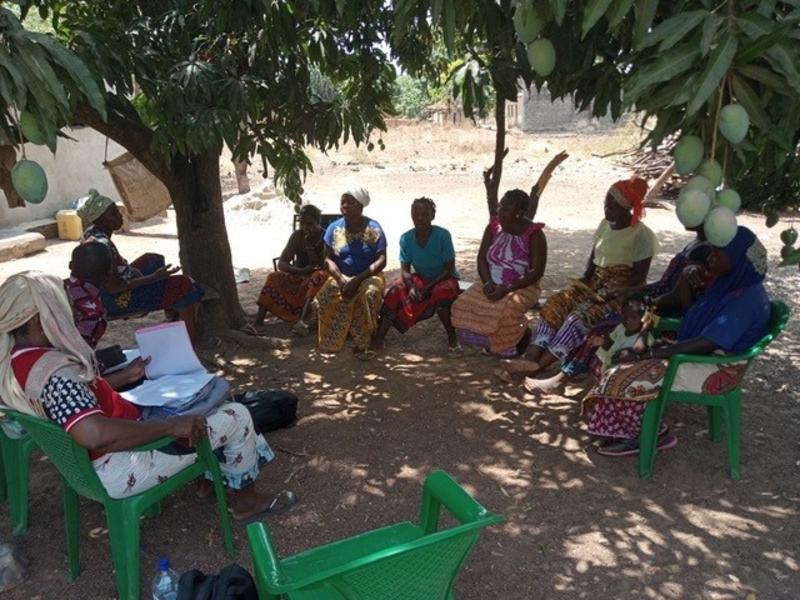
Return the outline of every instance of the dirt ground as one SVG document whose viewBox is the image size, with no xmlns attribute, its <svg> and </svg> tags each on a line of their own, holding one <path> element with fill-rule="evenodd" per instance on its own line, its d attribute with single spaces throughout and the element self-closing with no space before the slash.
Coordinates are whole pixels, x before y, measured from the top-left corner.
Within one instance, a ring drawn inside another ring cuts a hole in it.
<svg viewBox="0 0 800 600">
<path fill-rule="evenodd" d="M 792 599 L 800 596 L 800 472 L 798 367 L 800 363 L 800 327 L 794 318 L 784 334 L 753 367 L 747 380 L 743 411 L 742 480 L 728 479 L 726 446 L 708 440 L 705 410 L 671 405 L 666 417 L 680 439 L 676 448 L 658 456 L 654 481 L 638 479 L 635 459 L 604 459 L 590 450 L 591 439 L 582 432 L 578 406 L 589 382 L 569 386 L 564 394 L 538 397 L 493 381 L 494 359 L 479 357 L 449 358 L 441 325 L 430 319 L 403 336 L 390 332 L 386 353 L 370 363 L 357 362 L 348 348 L 334 358 L 316 353 L 313 338 L 292 338 L 285 324 L 270 322 L 270 335 L 287 339 L 287 348 L 270 352 L 227 345 L 216 357 L 220 370 L 240 388 L 286 387 L 301 396 L 299 425 L 269 436 L 278 458 L 264 470 L 258 484 L 263 491 L 295 490 L 301 501 L 289 514 L 267 520 L 282 556 L 396 521 L 416 518 L 422 480 L 431 469 L 444 469 L 456 477 L 484 506 L 507 517 L 507 523 L 483 533 L 456 586 L 456 597 L 517 599 L 650 598 L 691 599 Z M 410 226 L 410 200 L 423 194 L 436 199 L 437 223 L 451 229 L 457 248 L 457 265 L 465 279 L 474 279 L 477 246 L 487 219 L 479 171 L 490 161 L 493 131 L 402 126 L 385 135 L 386 151 L 369 153 L 349 146 L 325 156 L 314 154 L 316 172 L 308 179 L 307 198 L 324 209 L 335 210 L 340 192 L 350 180 L 368 188 L 374 201 L 366 212 L 384 225 L 390 242 L 390 273 L 397 268 L 397 239 Z M 529 187 L 546 161 L 562 148 L 573 154 L 558 170 L 542 199 L 538 219 L 547 223 L 549 258 L 544 288 L 551 293 L 582 272 L 607 185 L 627 174 L 599 155 L 629 147 L 636 139 L 635 129 L 593 135 L 512 136 L 502 188 Z M 30 532 L 14 540 L 31 562 L 31 579 L 7 598 L 113 598 L 115 593 L 103 514 L 97 505 L 83 504 L 81 577 L 73 585 L 67 582 L 59 482 L 44 458 L 33 469 Z M 147 593 L 158 555 L 169 554 L 176 569 L 215 572 L 229 562 L 223 551 L 213 504 L 198 501 L 189 488 L 166 501 L 162 518 L 143 522 L 141 563 L 143 591 Z M 291 229 L 289 208 L 279 200 L 253 194 L 231 200 L 227 218 L 235 265 L 252 269 L 251 281 L 240 286 L 242 305 L 253 314 L 258 288 Z M 779 232 L 765 228 L 761 217 L 745 214 L 739 221 L 754 229 L 771 252 L 769 292 L 798 311 L 798 270 L 778 270 Z M 116 242 L 128 258 L 152 250 L 177 260 L 174 219 L 138 226 Z M 657 278 L 670 258 L 689 239 L 669 207 L 649 211 L 645 221 L 656 231 L 663 247 L 650 275 Z M 43 254 L 0 266 L 0 279 L 22 269 L 37 268 L 64 276 L 72 244 L 53 242 Z M 113 323 L 106 341 L 130 345 L 141 320 Z M 240 562 L 250 568 L 244 528 L 235 526 Z M 0 531 L 6 540 L 10 531 L 6 510 L 1 512 Z"/>
</svg>

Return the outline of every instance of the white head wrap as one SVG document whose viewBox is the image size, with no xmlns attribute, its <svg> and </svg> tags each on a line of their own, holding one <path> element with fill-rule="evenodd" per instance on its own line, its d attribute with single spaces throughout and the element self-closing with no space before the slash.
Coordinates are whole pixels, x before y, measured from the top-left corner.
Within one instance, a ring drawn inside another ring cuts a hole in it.
<svg viewBox="0 0 800 600">
<path fill-rule="evenodd" d="M 35 271 L 27 271 L 10 276 L 0 287 L 0 402 L 14 409 L 43 416 L 43 410 L 39 403 L 39 398 L 29 398 L 20 386 L 11 368 L 11 354 L 14 343 L 12 332 L 28 322 L 38 314 L 45 335 L 61 359 L 50 362 L 54 367 L 68 365 L 73 367 L 73 373 L 88 384 L 96 378 L 96 364 L 93 351 L 81 336 L 74 324 L 72 312 L 61 280 L 54 276 Z M 47 381 L 41 381 L 37 387 L 42 387 Z"/>
<path fill-rule="evenodd" d="M 352 197 L 364 207 L 368 206 L 370 202 L 370 197 L 369 193 L 365 188 L 358 186 L 351 186 L 343 193 Z"/>
</svg>

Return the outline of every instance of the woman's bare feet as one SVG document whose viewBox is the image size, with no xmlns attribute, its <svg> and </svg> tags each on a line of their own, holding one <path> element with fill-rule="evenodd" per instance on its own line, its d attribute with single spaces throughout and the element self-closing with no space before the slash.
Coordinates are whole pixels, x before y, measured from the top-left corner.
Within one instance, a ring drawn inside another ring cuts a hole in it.
<svg viewBox="0 0 800 600">
<path fill-rule="evenodd" d="M 551 377 L 543 379 L 537 379 L 526 377 L 524 381 L 524 386 L 527 391 L 533 393 L 553 393 L 559 390 L 563 383 L 565 376 L 563 372 L 560 372 Z"/>
</svg>

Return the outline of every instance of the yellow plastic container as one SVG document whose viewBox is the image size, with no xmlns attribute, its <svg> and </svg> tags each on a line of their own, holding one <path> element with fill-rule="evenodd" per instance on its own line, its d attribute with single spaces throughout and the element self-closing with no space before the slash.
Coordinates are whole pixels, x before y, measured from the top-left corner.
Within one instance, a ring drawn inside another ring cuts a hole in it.
<svg viewBox="0 0 800 600">
<path fill-rule="evenodd" d="M 75 210 L 61 210 L 56 213 L 56 219 L 59 239 L 76 241 L 80 240 L 83 232 L 83 228 L 82 221 Z"/>
</svg>

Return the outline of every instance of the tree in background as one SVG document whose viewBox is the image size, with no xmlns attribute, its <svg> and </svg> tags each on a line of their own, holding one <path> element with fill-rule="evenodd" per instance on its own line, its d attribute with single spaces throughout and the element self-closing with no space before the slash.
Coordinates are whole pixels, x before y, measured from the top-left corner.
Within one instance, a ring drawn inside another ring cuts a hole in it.
<svg viewBox="0 0 800 600">
<path fill-rule="evenodd" d="M 498 100 L 496 115 L 498 126 L 494 171 L 497 187 L 502 170 L 504 115 L 502 101 L 516 101 L 518 88 L 547 86 L 553 99 L 570 97 L 578 109 L 617 119 L 626 111 L 639 111 L 656 121 L 646 140 L 656 148 L 671 133 L 697 134 L 702 141 L 706 159 L 718 161 L 729 184 L 740 187 L 747 205 L 767 211 L 769 224 L 776 222 L 776 210 L 800 206 L 797 184 L 800 167 L 800 7 L 793 1 L 759 0 L 476 0 L 468 3 L 451 0 L 396 0 L 392 45 L 401 65 L 412 73 L 427 73 L 442 66 L 425 60 L 440 35 L 451 55 L 465 57 L 452 72 L 453 92 L 461 97 L 466 115 L 483 111 L 488 87 L 496 89 Z M 736 103 L 745 109 L 752 125 L 743 141 L 732 143 L 717 134 L 721 107 Z"/>
<path fill-rule="evenodd" d="M 77 0 L 19 0 L 23 14 L 33 7 L 52 25 L 56 38 L 81 58 L 96 83 L 106 87 L 100 103 L 78 100 L 70 114 L 54 114 L 50 91 L 37 96 L 32 86 L 26 106 L 44 123 L 54 123 L 61 127 L 75 120 L 95 128 L 127 149 L 168 187 L 175 207 L 182 265 L 188 274 L 220 293 L 220 300 L 206 320 L 213 327 L 240 325 L 245 317 L 238 301 L 222 204 L 219 163 L 224 145 L 231 150 L 234 160 L 260 159 L 264 175 L 271 166 L 276 183 L 294 200 L 300 200 L 304 175 L 312 168 L 304 149 L 309 145 L 325 150 L 352 139 L 357 143 L 368 142 L 373 129 L 385 130 L 384 115 L 390 112 L 394 70 L 380 44 L 391 21 L 389 9 L 382 0 L 351 2 L 328 0 L 264 2 L 257 0 L 111 0 L 97 3 Z M 324 86 L 310 84 L 323 75 L 336 93 L 326 95 Z M 63 74 L 55 72 L 55 82 L 64 80 Z M 59 43 L 48 37 L 50 47 Z"/>
</svg>

